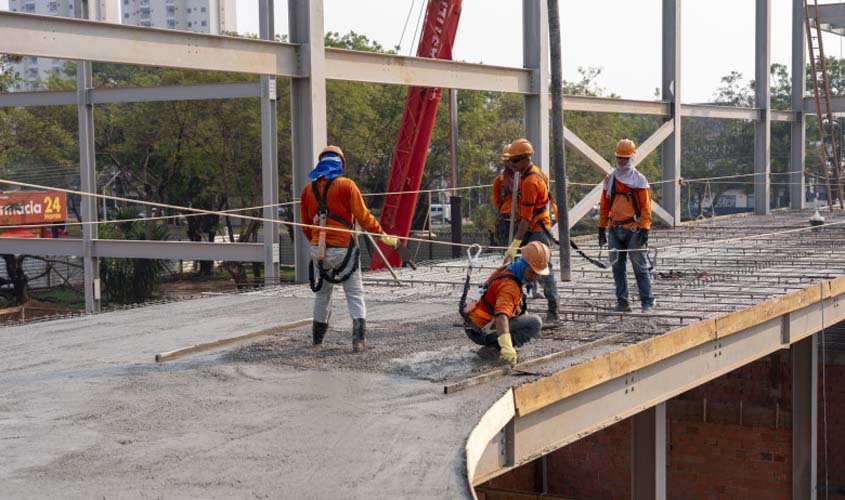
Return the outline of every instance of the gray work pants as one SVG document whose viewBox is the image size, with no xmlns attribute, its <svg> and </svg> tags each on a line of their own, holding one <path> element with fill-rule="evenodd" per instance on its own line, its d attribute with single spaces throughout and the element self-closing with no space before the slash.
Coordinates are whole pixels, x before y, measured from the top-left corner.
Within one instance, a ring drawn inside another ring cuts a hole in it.
<svg viewBox="0 0 845 500">
<path fill-rule="evenodd" d="M 543 323 L 541 318 L 536 315 L 527 313 L 508 320 L 512 341 L 515 347 L 519 347 L 538 337 Z M 465 327 L 465 332 L 469 339 L 477 344 L 483 346 L 498 346 L 498 336 L 495 332 L 495 326 L 492 326 L 494 333 L 487 333 L 471 327 Z"/>
<path fill-rule="evenodd" d="M 358 268 L 342 285 L 346 296 L 347 306 L 351 319 L 366 319 L 366 309 L 360 264 Z M 322 287 L 316 294 L 313 309 L 313 317 L 315 322 L 328 323 L 331 316 L 332 294 L 334 284 L 324 279 Z M 323 264 L 323 269 L 338 269 L 342 263 L 347 252 L 347 248 L 327 248 Z M 311 246 L 310 251 L 312 260 L 315 267 L 315 279 L 318 275 L 316 267 L 318 250 L 318 246 Z M 338 272 L 342 275 L 347 270 L 353 266 L 354 262 L 350 259 L 345 270 Z"/>
</svg>

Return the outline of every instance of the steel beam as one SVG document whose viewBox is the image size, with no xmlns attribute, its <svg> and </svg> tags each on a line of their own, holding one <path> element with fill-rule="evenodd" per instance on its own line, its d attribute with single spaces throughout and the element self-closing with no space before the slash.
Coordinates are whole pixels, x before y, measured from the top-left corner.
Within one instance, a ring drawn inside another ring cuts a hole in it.
<svg viewBox="0 0 845 500">
<path fill-rule="evenodd" d="M 804 104 L 803 100 L 806 92 L 805 52 L 804 4 L 804 0 L 793 0 L 792 13 L 792 108 L 795 118 L 791 126 L 790 173 L 790 208 L 795 209 L 805 209 L 805 177 L 803 171 L 805 167 L 805 144 L 806 138 Z"/>
<path fill-rule="evenodd" d="M 291 83 L 292 174 L 293 184 L 293 196 L 298 198 L 308 183 L 307 175 L 321 150 L 327 143 L 324 29 L 324 15 L 323 0 L 288 0 L 289 28 L 291 41 L 302 45 L 302 61 L 305 77 L 292 78 Z M 303 282 L 307 279 L 310 262 L 310 244 L 301 231 L 295 231 L 295 274 L 297 282 Z M 299 211 L 295 209 L 294 216 L 296 222 L 301 222 Z"/>
<path fill-rule="evenodd" d="M 764 215 L 770 213 L 770 195 L 771 149 L 771 113 L 770 85 L 771 45 L 771 0 L 756 0 L 755 19 L 755 107 L 760 110 L 760 120 L 755 123 L 754 173 L 758 175 L 754 176 L 755 214 Z"/>
<path fill-rule="evenodd" d="M 5 107 L 23 107 L 46 106 L 71 105 L 76 105 L 77 101 L 77 93 L 74 91 L 38 91 L 34 92 L 22 92 L 0 93 L 0 108 Z"/>
<path fill-rule="evenodd" d="M 591 112 L 647 115 L 671 117 L 671 102 L 655 101 L 634 100 L 599 97 L 568 95 L 564 95 L 563 111 Z"/>
<path fill-rule="evenodd" d="M 124 88 L 106 88 L 92 89 L 89 94 L 92 104 L 171 101 L 202 100 L 248 98 L 256 98 L 261 96 L 260 85 L 255 82 L 240 82 L 238 83 L 224 83 L 193 85 L 179 85 L 148 87 Z"/>
<path fill-rule="evenodd" d="M 661 153 L 662 175 L 662 201 L 671 220 L 670 228 L 681 223 L 681 196 L 680 185 L 676 180 L 681 177 L 681 160 L 682 150 L 681 131 L 682 119 L 681 84 L 681 0 L 662 0 L 662 99 L 671 103 L 671 116 L 668 122 L 673 125 L 673 130 L 664 144 Z"/>
<path fill-rule="evenodd" d="M 819 19 L 822 29 L 842 36 L 845 35 L 845 4 L 839 3 L 831 4 L 819 5 Z M 809 9 L 809 17 L 815 21 L 815 9 Z M 803 20 L 803 10 L 801 17 Z"/>
<path fill-rule="evenodd" d="M 529 69 L 485 65 L 436 59 L 402 56 L 398 55 L 327 48 L 326 53 L 326 79 L 401 85 L 407 85 L 526 94 L 533 94 L 537 92 L 532 83 L 532 73 Z"/>
<path fill-rule="evenodd" d="M 293 44 L 164 29 L 148 28 L 59 17 L 5 12 L 0 12 L 0 53 L 116 63 L 257 74 L 288 76 L 302 75 L 297 56 L 297 47 Z"/>
<path fill-rule="evenodd" d="M 549 141 L 549 112 L 550 106 L 549 85 L 550 73 L 549 69 L 548 22 L 548 12 L 546 0 L 523 0 L 523 66 L 531 71 L 532 93 L 525 96 L 525 136 L 532 143 L 534 150 L 533 161 L 542 168 L 544 172 L 549 173 L 550 146 Z"/>
<path fill-rule="evenodd" d="M 666 415 L 666 404 L 662 403 L 645 410 L 633 416 L 631 479 L 632 500 L 666 500 L 666 452 L 667 448 Z"/>
<path fill-rule="evenodd" d="M 279 226 L 275 222 L 278 218 L 279 186 L 278 166 L 277 111 L 276 76 L 262 75 L 260 79 L 262 170 L 262 192 L 263 216 L 264 220 L 263 224 L 264 270 L 264 279 L 267 284 L 276 283 L 280 275 Z M 259 0 L 260 38 L 273 41 L 275 35 L 274 22 L 274 0 Z"/>
<path fill-rule="evenodd" d="M 220 243 L 177 241 L 113 240 L 106 240 L 100 239 L 93 245 L 93 254 L 98 257 L 129 258 L 176 260 L 205 260 L 251 262 L 264 262 L 263 245 L 259 243 Z"/>
<path fill-rule="evenodd" d="M 565 144 L 581 154 L 594 168 L 597 172 L 603 175 L 609 175 L 613 170 L 612 165 L 590 146 L 568 128 L 564 126 L 564 136 Z"/>
<path fill-rule="evenodd" d="M 575 204 L 569 211 L 569 225 L 570 229 L 576 225 L 581 219 L 586 216 L 589 212 L 600 200 L 603 190 L 603 182 L 600 182 L 598 185 L 591 189 L 591 191 Z"/>
<path fill-rule="evenodd" d="M 791 350 L 792 374 L 792 483 L 792 499 L 797 500 L 815 500 L 817 492 L 817 440 L 818 346 L 818 335 L 813 335 L 792 345 Z"/>
<path fill-rule="evenodd" d="M 254 262 L 263 262 L 263 254 L 262 243 L 220 243 L 176 241 L 114 240 L 93 240 L 90 253 L 94 257 L 158 259 L 167 260 L 204 260 Z M 0 254 L 22 254 L 46 256 L 83 256 L 83 240 L 66 238 L 51 239 L 0 238 Z"/>
<path fill-rule="evenodd" d="M 696 105 L 683 105 L 681 116 L 686 117 L 724 119 L 759 121 L 761 115 L 759 109 L 714 105 L 707 105 L 700 104 Z"/>
<path fill-rule="evenodd" d="M 95 140 L 93 106 L 89 98 L 89 93 L 92 86 L 92 64 L 87 61 L 78 61 L 76 78 L 77 82 L 78 137 L 80 172 L 80 191 L 87 193 L 97 193 Z M 93 253 L 93 244 L 98 236 L 96 199 L 89 196 L 81 196 L 80 208 L 83 242 L 83 271 L 85 310 L 89 313 L 99 312 L 100 308 L 100 292 L 99 261 Z M 80 18 L 88 18 L 88 1 L 77 1 L 75 5 L 75 15 Z"/>
<path fill-rule="evenodd" d="M 783 315 L 773 315 L 760 322 L 729 334 L 717 331 L 713 338 L 693 347 L 669 355 L 651 364 L 629 372 L 624 376 L 609 379 L 522 416 L 518 407 L 514 425 L 514 465 L 506 466 L 487 465 L 476 470 L 476 478 L 490 479 L 602 429 L 758 359 L 813 335 L 825 325 L 830 325 L 845 319 L 845 294 L 814 301 Z M 495 454 L 504 452 L 500 443 L 491 440 L 485 453 Z M 806 385 L 795 390 L 808 391 Z M 824 291 L 826 284 L 818 285 Z"/>
</svg>

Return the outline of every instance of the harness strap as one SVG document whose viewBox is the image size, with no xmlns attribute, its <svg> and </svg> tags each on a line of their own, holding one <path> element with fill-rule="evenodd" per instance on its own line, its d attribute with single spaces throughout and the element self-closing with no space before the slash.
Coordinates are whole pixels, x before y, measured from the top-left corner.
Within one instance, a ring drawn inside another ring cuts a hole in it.
<svg viewBox="0 0 845 500">
<path fill-rule="evenodd" d="M 616 221 L 616 225 L 623 225 L 633 222 L 637 222 L 641 219 L 641 214 L 638 200 L 633 188 L 629 188 L 629 192 L 625 193 L 617 192 L 616 187 L 616 180 L 614 177 L 611 187 L 610 197 L 611 203 L 616 200 L 616 196 L 624 196 L 631 203 L 634 213 L 634 218 L 623 221 Z"/>
<path fill-rule="evenodd" d="M 316 179 L 311 184 L 312 192 L 318 205 L 317 217 L 318 215 L 325 214 L 327 218 L 331 219 L 350 229 L 353 227 L 353 223 L 333 213 L 328 209 L 327 202 L 327 194 L 336 177 L 328 180 L 321 194 Z"/>
</svg>

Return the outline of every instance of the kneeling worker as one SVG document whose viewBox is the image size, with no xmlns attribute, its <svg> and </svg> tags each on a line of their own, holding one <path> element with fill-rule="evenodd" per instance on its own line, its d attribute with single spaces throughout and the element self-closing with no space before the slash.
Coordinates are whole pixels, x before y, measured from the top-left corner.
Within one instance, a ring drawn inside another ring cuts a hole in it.
<svg viewBox="0 0 845 500">
<path fill-rule="evenodd" d="M 331 313 L 332 292 L 334 284 L 342 284 L 345 292 L 348 310 L 353 322 L 353 352 L 359 352 L 364 349 L 366 332 L 366 310 L 360 266 L 360 254 L 351 233 L 343 231 L 334 231 L 330 228 L 353 229 L 356 221 L 369 233 L 382 233 L 380 240 L 385 244 L 395 248 L 398 244 L 398 238 L 384 234 L 381 226 L 367 208 L 359 189 L 354 181 L 341 175 L 345 166 L 345 157 L 340 147 L 328 146 L 319 154 L 319 162 L 308 175 L 313 181 L 302 191 L 300 206 L 302 223 L 320 225 L 321 229 L 302 227 L 302 231 L 311 243 L 310 251 L 312 260 L 310 269 L 311 287 L 316 294 L 313 310 L 312 341 L 315 346 L 321 345 L 326 334 Z"/>
<path fill-rule="evenodd" d="M 524 285 L 550 273 L 549 262 L 551 255 L 549 247 L 539 242 L 530 242 L 522 248 L 522 255 L 511 263 L 498 269 L 489 277 L 481 288 L 480 299 L 466 307 L 461 303 L 466 335 L 484 350 L 494 352 L 498 349 L 500 360 L 511 366 L 517 365 L 517 353 L 514 346 L 519 347 L 539 335 L 543 322 L 539 316 L 525 312 Z M 492 321 L 496 333 L 488 333 L 483 330 Z"/>
</svg>

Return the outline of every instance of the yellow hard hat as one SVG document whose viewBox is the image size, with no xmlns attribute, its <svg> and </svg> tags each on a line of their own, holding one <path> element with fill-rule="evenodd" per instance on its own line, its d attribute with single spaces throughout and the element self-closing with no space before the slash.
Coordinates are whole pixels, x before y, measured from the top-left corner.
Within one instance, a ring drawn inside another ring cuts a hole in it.
<svg viewBox="0 0 845 500">
<path fill-rule="evenodd" d="M 521 251 L 523 260 L 525 260 L 534 272 L 543 276 L 550 274 L 549 264 L 551 253 L 548 246 L 540 242 L 534 241 L 523 247 Z"/>
<path fill-rule="evenodd" d="M 520 138 L 515 140 L 510 146 L 509 151 L 509 156 L 512 157 L 520 156 L 535 153 L 531 144 L 528 140 L 524 138 Z"/>
<path fill-rule="evenodd" d="M 510 157 L 510 144 L 506 144 L 503 148 L 501 159 L 505 161 L 507 161 Z"/>
<path fill-rule="evenodd" d="M 636 152 L 636 147 L 635 143 L 631 140 L 626 138 L 619 141 L 616 146 L 615 155 L 621 158 L 629 158 L 633 156 Z"/>
<path fill-rule="evenodd" d="M 324 155 L 329 153 L 336 154 L 341 158 L 343 166 L 345 167 L 345 156 L 341 148 L 333 145 L 329 145 L 322 150 L 319 155 L 317 159 L 321 159 Z"/>
</svg>

